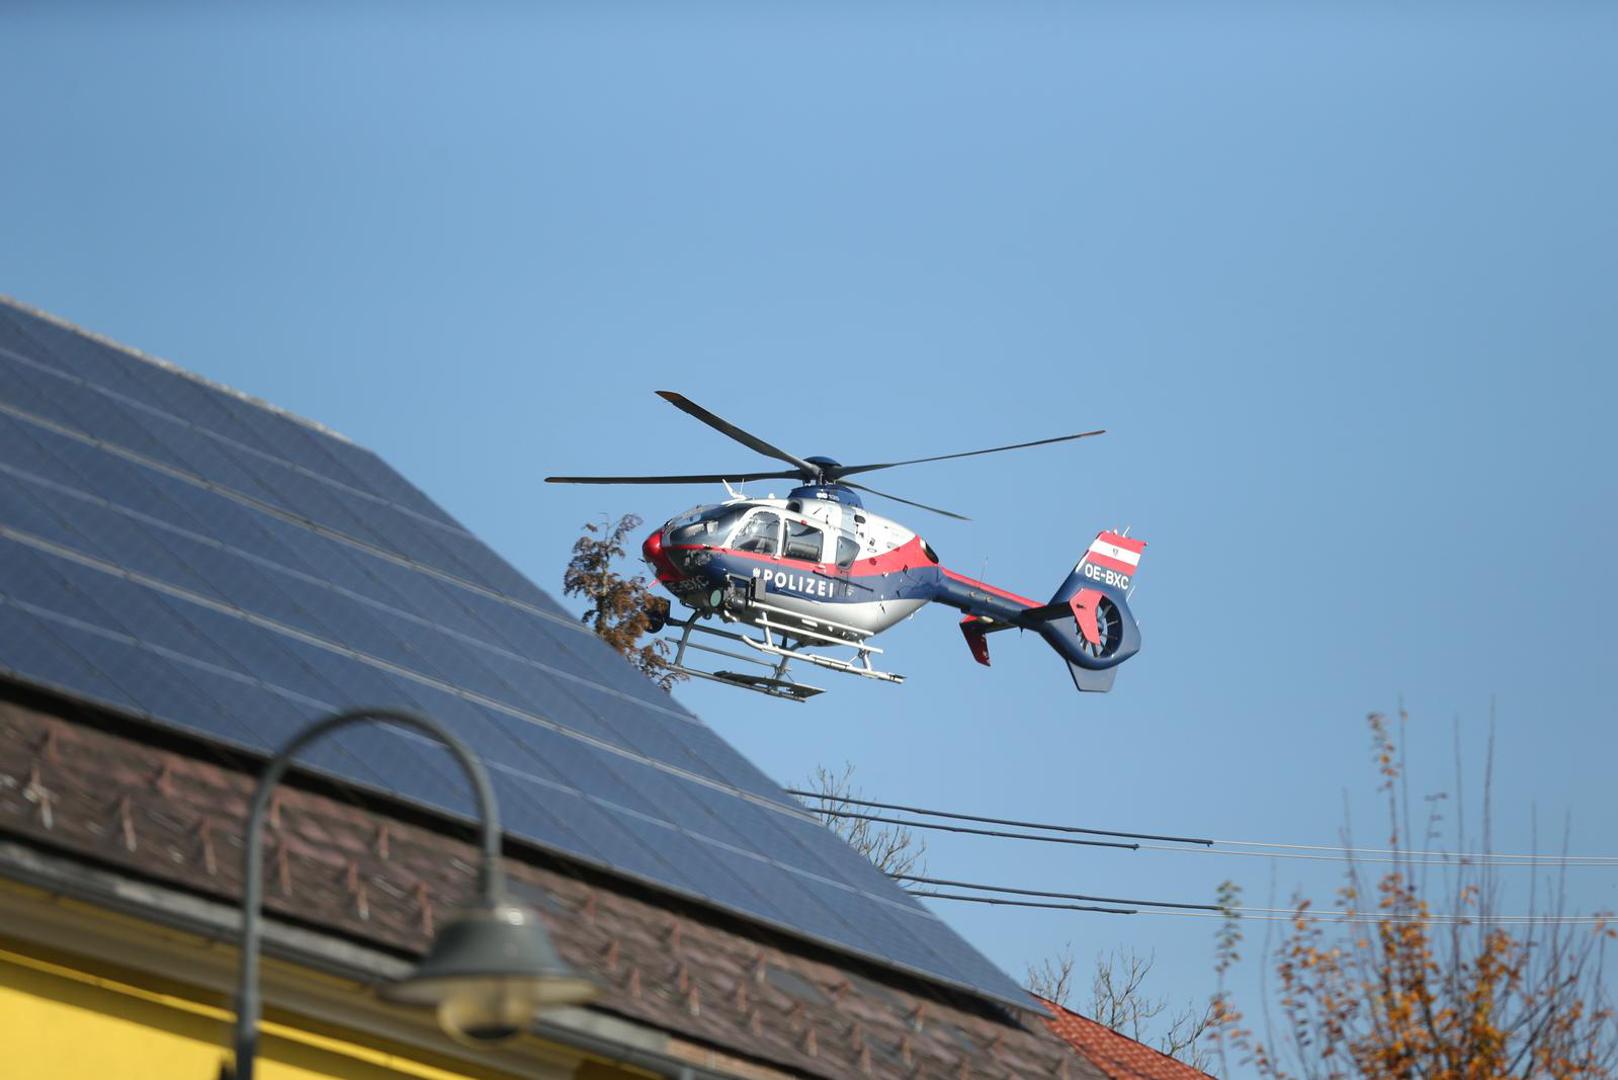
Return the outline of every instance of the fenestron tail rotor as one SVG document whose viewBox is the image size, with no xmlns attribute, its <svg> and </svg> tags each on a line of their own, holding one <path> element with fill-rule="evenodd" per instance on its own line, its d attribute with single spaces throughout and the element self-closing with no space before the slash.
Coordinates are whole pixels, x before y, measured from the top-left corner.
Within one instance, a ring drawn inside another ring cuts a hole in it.
<svg viewBox="0 0 1618 1080">
<path fill-rule="evenodd" d="M 673 391 L 657 391 L 658 395 L 675 407 L 750 449 L 793 466 L 791 470 L 764 472 L 749 470 L 720 474 L 628 476 L 555 476 L 545 478 L 550 483 L 599 484 L 668 484 L 738 482 L 763 479 L 799 479 L 808 484 L 841 484 L 884 498 L 960 520 L 969 520 L 962 515 L 890 494 L 844 479 L 849 476 L 902 466 L 963 458 L 1081 439 L 1106 433 L 1101 429 L 989 448 L 906 460 L 845 466 L 827 457 L 799 457 L 777 447 Z"/>
</svg>

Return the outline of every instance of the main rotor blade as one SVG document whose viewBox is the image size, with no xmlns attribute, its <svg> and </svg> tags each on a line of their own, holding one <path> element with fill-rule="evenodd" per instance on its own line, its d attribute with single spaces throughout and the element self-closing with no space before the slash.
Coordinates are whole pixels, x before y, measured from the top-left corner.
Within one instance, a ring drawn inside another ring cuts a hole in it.
<svg viewBox="0 0 1618 1080">
<path fill-rule="evenodd" d="M 776 447 L 734 425 L 676 392 L 668 391 L 656 391 L 658 395 L 676 407 L 729 437 L 761 453 L 796 466 L 807 479 L 819 478 L 822 470 L 813 464 Z"/>
<path fill-rule="evenodd" d="M 860 465 L 840 468 L 836 470 L 836 476 L 845 476 L 905 465 L 939 461 L 981 455 L 1068 441 L 1104 434 L 1106 429 L 1096 430 L 991 448 L 901 461 Z"/>
<path fill-rule="evenodd" d="M 555 476 L 544 479 L 548 483 L 588 484 L 687 484 L 732 482 L 742 483 L 754 480 L 779 478 L 798 479 L 801 475 L 796 472 L 779 471 L 775 472 L 762 472 L 695 475 L 629 476 Z"/>
<path fill-rule="evenodd" d="M 926 510 L 961 521 L 970 521 L 971 519 L 963 515 L 880 491 L 865 485 L 844 480 L 838 480 L 837 483 L 907 505 Z"/>
</svg>

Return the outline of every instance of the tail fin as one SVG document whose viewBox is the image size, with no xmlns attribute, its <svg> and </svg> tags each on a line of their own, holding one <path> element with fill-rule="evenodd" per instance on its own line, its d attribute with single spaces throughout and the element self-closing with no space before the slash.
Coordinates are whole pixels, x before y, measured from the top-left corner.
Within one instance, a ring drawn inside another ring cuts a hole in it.
<svg viewBox="0 0 1618 1080">
<path fill-rule="evenodd" d="M 1146 543 L 1111 531 L 1102 531 L 1041 612 L 1051 616 L 1040 623 L 1039 632 L 1068 663 L 1076 688 L 1089 692 L 1110 691 L 1117 666 L 1140 650 L 1140 632 L 1127 602 Z"/>
<path fill-rule="evenodd" d="M 1053 602 L 1067 599 L 1088 584 L 1120 599 L 1126 599 L 1131 588 L 1146 544 L 1142 541 L 1104 530 L 1098 535 L 1053 598 Z"/>
</svg>

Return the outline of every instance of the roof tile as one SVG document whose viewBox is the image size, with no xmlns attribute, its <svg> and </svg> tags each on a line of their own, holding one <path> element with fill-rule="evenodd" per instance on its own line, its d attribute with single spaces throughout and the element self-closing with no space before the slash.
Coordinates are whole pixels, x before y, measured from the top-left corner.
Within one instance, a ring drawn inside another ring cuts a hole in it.
<svg viewBox="0 0 1618 1080">
<path fill-rule="evenodd" d="M 1209 1074 L 1204 1072 L 1051 1001 L 1044 1001 L 1054 1015 L 1045 1022 L 1050 1030 L 1076 1048 L 1111 1080 L 1209 1080 Z"/>
</svg>

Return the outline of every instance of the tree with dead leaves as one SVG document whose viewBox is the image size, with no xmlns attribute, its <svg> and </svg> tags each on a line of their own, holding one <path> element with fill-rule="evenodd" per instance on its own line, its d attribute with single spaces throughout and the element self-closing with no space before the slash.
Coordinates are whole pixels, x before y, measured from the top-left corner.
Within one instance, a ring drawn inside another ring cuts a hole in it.
<svg viewBox="0 0 1618 1080">
<path fill-rule="evenodd" d="M 1370 882 L 1359 864 L 1351 862 L 1336 902 L 1341 915 L 1317 914 L 1308 898 L 1298 898 L 1286 932 L 1272 956 L 1277 991 L 1266 1006 L 1262 1041 L 1224 999 L 1220 1020 L 1222 1046 L 1272 1080 L 1335 1080 L 1346 1077 L 1451 1080 L 1515 1077 L 1566 1080 L 1613 1077 L 1618 1066 L 1618 1026 L 1603 967 L 1605 946 L 1615 933 L 1600 915 L 1570 922 L 1560 879 L 1549 884 L 1550 903 L 1540 911 L 1537 880 L 1527 901 L 1526 921 L 1508 923 L 1498 914 L 1501 890 L 1489 844 L 1489 781 L 1485 779 L 1480 854 L 1447 861 L 1440 885 L 1432 888 L 1424 869 L 1432 860 L 1411 850 L 1412 820 L 1404 762 L 1384 716 L 1369 717 L 1374 759 L 1390 822 L 1391 869 Z M 1429 800 L 1423 837 L 1436 836 L 1439 799 Z M 1456 852 L 1467 851 L 1464 816 L 1457 810 Z M 1231 960 L 1239 931 L 1234 920 L 1226 923 Z"/>
<path fill-rule="evenodd" d="M 584 597 L 590 605 L 581 617 L 605 641 L 666 691 L 686 676 L 670 667 L 668 643 L 658 639 L 642 645 L 642 638 L 661 629 L 671 608 L 667 600 L 656 596 L 641 576 L 628 577 L 616 570 L 616 564 L 626 556 L 625 538 L 642 524 L 642 519 L 629 513 L 610 526 L 607 519 L 584 524 L 584 532 L 573 546 L 573 556 L 564 575 L 564 594 Z"/>
</svg>

